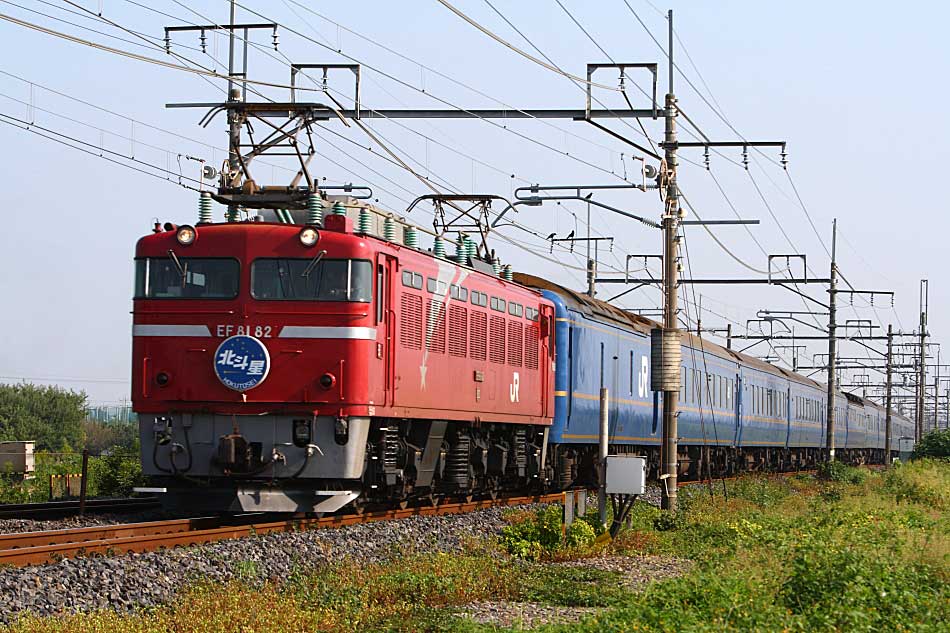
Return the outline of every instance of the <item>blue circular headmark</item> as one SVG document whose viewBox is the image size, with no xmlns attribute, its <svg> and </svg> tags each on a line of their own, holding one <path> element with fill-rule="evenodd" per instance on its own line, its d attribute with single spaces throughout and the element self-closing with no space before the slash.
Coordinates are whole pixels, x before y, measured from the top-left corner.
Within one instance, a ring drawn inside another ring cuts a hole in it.
<svg viewBox="0 0 950 633">
<path fill-rule="evenodd" d="M 214 370 L 217 377 L 226 387 L 239 392 L 245 392 L 259 385 L 267 377 L 270 367 L 270 357 L 267 349 L 259 339 L 245 335 L 235 335 L 224 340 L 218 347 L 214 357 Z"/>
</svg>

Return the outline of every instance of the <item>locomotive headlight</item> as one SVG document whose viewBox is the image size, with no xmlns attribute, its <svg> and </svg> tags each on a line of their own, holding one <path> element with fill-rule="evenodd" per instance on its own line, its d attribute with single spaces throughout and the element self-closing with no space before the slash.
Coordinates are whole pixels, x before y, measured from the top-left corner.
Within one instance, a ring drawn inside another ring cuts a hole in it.
<svg viewBox="0 0 950 633">
<path fill-rule="evenodd" d="M 312 247 L 319 241 L 319 232 L 314 227 L 304 227 L 299 234 L 299 239 L 302 245 L 306 247 Z"/>
<path fill-rule="evenodd" d="M 187 225 L 183 225 L 178 228 L 176 236 L 179 243 L 184 246 L 187 246 L 191 244 L 196 240 L 197 234 L 194 227 Z"/>
<path fill-rule="evenodd" d="M 332 388 L 336 383 L 336 377 L 332 374 L 326 373 L 320 377 L 318 382 L 323 389 L 328 390 Z"/>
</svg>

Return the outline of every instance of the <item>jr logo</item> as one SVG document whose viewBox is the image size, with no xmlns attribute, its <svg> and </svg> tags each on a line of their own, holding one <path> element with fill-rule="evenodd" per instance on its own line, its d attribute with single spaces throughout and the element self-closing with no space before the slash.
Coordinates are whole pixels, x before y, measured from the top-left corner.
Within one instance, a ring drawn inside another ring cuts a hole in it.
<svg viewBox="0 0 950 633">
<path fill-rule="evenodd" d="M 510 399 L 512 403 L 520 402 L 520 396 L 519 392 L 520 384 L 520 377 L 518 372 L 513 372 L 513 377 L 512 382 L 510 386 Z"/>
</svg>

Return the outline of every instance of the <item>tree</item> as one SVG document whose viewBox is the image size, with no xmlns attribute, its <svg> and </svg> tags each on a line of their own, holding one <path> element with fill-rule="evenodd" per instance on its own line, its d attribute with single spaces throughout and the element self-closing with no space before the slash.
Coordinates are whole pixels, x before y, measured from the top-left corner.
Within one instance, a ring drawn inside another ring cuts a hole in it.
<svg viewBox="0 0 950 633">
<path fill-rule="evenodd" d="M 85 446 L 92 454 L 96 455 L 114 447 L 133 448 L 138 445 L 138 428 L 136 424 L 127 422 L 103 422 L 86 419 L 83 424 L 86 441 Z"/>
<path fill-rule="evenodd" d="M 39 386 L 31 384 L 0 385 L 0 440 L 18 440 L 35 441 L 37 450 L 66 451 L 83 446 L 85 438 L 83 427 L 87 394 L 52 386 Z"/>
</svg>

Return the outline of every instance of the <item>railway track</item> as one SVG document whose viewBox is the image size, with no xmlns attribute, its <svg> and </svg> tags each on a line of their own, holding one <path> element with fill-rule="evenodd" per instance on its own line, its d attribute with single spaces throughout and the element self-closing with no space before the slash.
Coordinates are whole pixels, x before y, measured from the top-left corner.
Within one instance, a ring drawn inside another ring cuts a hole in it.
<svg viewBox="0 0 950 633">
<path fill-rule="evenodd" d="M 464 513 L 492 507 L 557 502 L 563 500 L 563 492 L 543 495 L 511 497 L 381 511 L 323 517 L 261 522 L 253 522 L 253 516 L 244 522 L 213 517 L 194 518 L 14 534 L 0 534 L 0 564 L 22 566 L 48 563 L 79 555 L 153 551 L 164 548 L 193 545 L 269 533 L 331 528 L 418 516 L 434 516 Z"/>
<path fill-rule="evenodd" d="M 50 502 L 19 504 L 0 504 L 0 519 L 30 519 L 59 517 L 77 513 L 80 507 L 80 501 L 54 501 Z M 104 512 L 123 512 L 156 509 L 160 507 L 160 501 L 153 497 L 139 497 L 135 498 L 103 499 L 88 499 L 85 504 L 85 512 L 89 513 Z"/>
<path fill-rule="evenodd" d="M 260 534 L 317 529 L 324 529 L 418 516 L 434 516 L 464 513 L 492 507 L 561 502 L 565 492 L 540 495 L 509 497 L 369 512 L 358 514 L 345 514 L 316 518 L 298 518 L 262 521 L 262 515 L 247 515 L 235 517 L 204 517 L 10 534 L 0 534 L 0 563 L 21 566 L 49 563 L 79 555 L 153 551 L 164 548 L 193 545 Z M 786 477 L 801 474 L 815 474 L 814 470 L 781 473 L 768 473 L 769 476 Z M 679 481 L 679 487 L 707 484 L 707 480 Z M 737 477 L 725 477 L 731 481 Z"/>
</svg>

